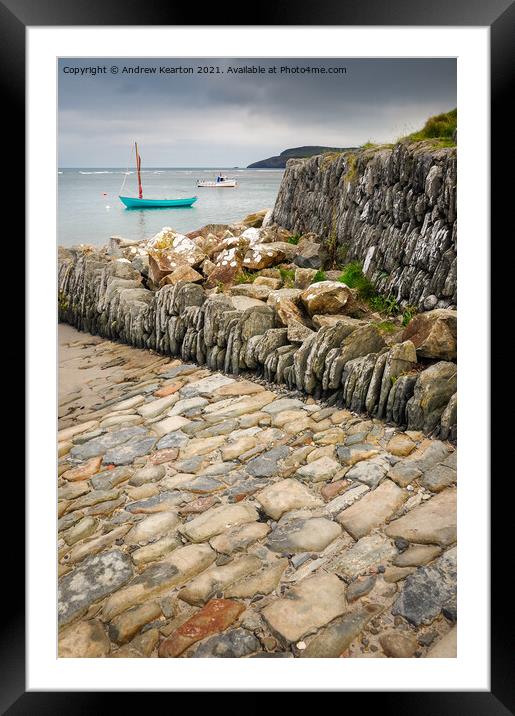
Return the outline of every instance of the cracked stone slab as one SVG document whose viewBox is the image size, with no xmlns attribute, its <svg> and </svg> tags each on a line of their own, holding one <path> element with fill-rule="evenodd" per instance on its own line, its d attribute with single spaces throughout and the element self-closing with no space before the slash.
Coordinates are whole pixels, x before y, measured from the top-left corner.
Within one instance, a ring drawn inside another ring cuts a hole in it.
<svg viewBox="0 0 515 716">
<path fill-rule="evenodd" d="M 131 557 L 135 565 L 139 567 L 153 561 L 155 561 L 171 552 L 182 545 L 176 534 L 167 535 L 149 544 L 138 549 L 131 553 Z"/>
<path fill-rule="evenodd" d="M 271 415 L 274 415 L 283 411 L 297 409 L 302 409 L 305 407 L 305 403 L 301 400 L 288 398 L 280 398 L 275 400 L 269 405 L 263 408 L 263 411 Z"/>
<path fill-rule="evenodd" d="M 296 473 L 297 478 L 310 482 L 328 481 L 342 468 L 339 462 L 330 457 L 321 457 L 299 468 Z"/>
<path fill-rule="evenodd" d="M 263 538 L 269 533 L 271 528 L 267 524 L 260 522 L 251 522 L 242 525 L 238 525 L 210 539 L 210 544 L 217 552 L 231 556 L 234 552 L 242 551 L 255 542 Z"/>
<path fill-rule="evenodd" d="M 370 492 L 339 514 L 337 520 L 352 537 L 357 540 L 369 533 L 372 529 L 381 525 L 397 511 L 408 497 L 408 493 L 400 488 L 390 480 L 386 480 L 374 490 Z"/>
<path fill-rule="evenodd" d="M 350 469 L 346 474 L 346 478 L 363 483 L 372 488 L 377 487 L 381 481 L 385 476 L 389 466 L 388 462 L 382 458 L 378 457 L 359 462 Z"/>
<path fill-rule="evenodd" d="M 145 517 L 142 521 L 137 523 L 125 536 L 125 544 L 130 545 L 136 544 L 142 546 L 150 542 L 163 537 L 170 532 L 175 531 L 180 523 L 180 520 L 177 514 L 173 512 L 158 512 Z"/>
<path fill-rule="evenodd" d="M 173 512 L 175 507 L 184 501 L 183 495 L 176 491 L 164 491 L 152 495 L 148 498 L 125 505 L 125 510 L 134 514 L 148 514 L 162 512 Z M 149 488 L 159 489 L 156 486 L 149 484 Z"/>
<path fill-rule="evenodd" d="M 341 535 L 341 527 L 331 520 L 321 517 L 308 519 L 292 519 L 278 525 L 268 536 L 267 545 L 274 552 L 292 553 L 307 552 L 320 552 L 332 542 Z"/>
<path fill-rule="evenodd" d="M 174 414 L 158 422 L 152 424 L 151 427 L 158 437 L 163 438 L 171 433 L 175 433 L 191 422 L 188 418 L 183 417 L 177 414 Z M 160 440 L 159 448 L 170 447 L 178 447 L 179 445 L 175 445 L 164 444 L 164 440 Z"/>
<path fill-rule="evenodd" d="M 192 398 L 198 396 L 209 397 L 218 392 L 220 388 L 231 385 L 235 383 L 235 379 L 219 374 L 214 374 L 198 381 L 192 382 L 183 387 L 180 392 L 182 398 Z"/>
<path fill-rule="evenodd" d="M 289 448 L 285 446 L 280 446 L 269 450 L 262 455 L 250 460 L 246 466 L 246 471 L 251 475 L 255 477 L 271 477 L 277 474 L 279 461 L 283 460 L 289 456 Z"/>
<path fill-rule="evenodd" d="M 277 520 L 285 513 L 295 509 L 312 508 L 319 507 L 324 505 L 323 500 L 315 496 L 309 489 L 293 478 L 287 478 L 267 487 L 261 491 L 255 494 L 256 500 L 261 504 L 263 509 L 272 519 Z"/>
<path fill-rule="evenodd" d="M 371 567 L 375 567 L 391 560 L 397 553 L 396 549 L 389 540 L 379 534 L 373 534 L 362 538 L 340 557 L 334 562 L 333 569 L 336 573 L 349 578 L 353 578 L 368 571 Z"/>
<path fill-rule="evenodd" d="M 98 537 L 83 541 L 76 544 L 67 555 L 68 563 L 73 564 L 80 562 L 85 558 L 91 555 L 96 554 L 107 547 L 111 546 L 115 541 L 122 538 L 129 529 L 129 525 L 123 525 Z"/>
<path fill-rule="evenodd" d="M 350 446 L 337 446 L 337 457 L 343 464 L 351 466 L 363 460 L 366 460 L 378 454 L 379 450 L 376 446 L 364 443 L 360 443 Z"/>
<path fill-rule="evenodd" d="M 104 464 L 127 465 L 133 462 L 135 458 L 147 455 L 152 449 L 156 442 L 156 436 L 152 437 L 145 437 L 133 439 L 117 447 L 108 450 L 104 455 Z"/>
<path fill-rule="evenodd" d="M 303 580 L 299 585 L 291 588 L 284 598 L 276 600 L 262 609 L 262 614 L 271 629 L 286 642 L 295 642 L 310 633 L 325 625 L 346 611 L 345 588 L 343 582 L 334 575 L 321 574 Z"/>
<path fill-rule="evenodd" d="M 404 516 L 391 522 L 384 532 L 389 536 L 395 538 L 402 538 L 414 543 L 425 544 L 435 544 L 445 547 L 455 542 L 457 534 L 456 490 L 452 488 L 439 493 L 430 499 L 415 507 Z"/>
<path fill-rule="evenodd" d="M 167 409 L 172 407 L 180 399 L 176 393 L 165 397 L 156 399 L 144 404 L 137 409 L 137 412 L 145 419 L 150 419 L 158 416 Z"/>
<path fill-rule="evenodd" d="M 180 532 L 193 542 L 202 542 L 211 538 L 237 525 L 257 521 L 259 516 L 257 510 L 250 505 L 237 503 L 239 504 L 230 504 L 214 507 L 180 527 Z"/>
<path fill-rule="evenodd" d="M 229 598 L 242 599 L 252 598 L 258 594 L 263 595 L 269 594 L 275 590 L 279 584 L 281 578 L 289 563 L 287 559 L 279 559 L 275 563 L 269 564 L 256 573 L 232 584 L 225 592 L 225 596 Z"/>
<path fill-rule="evenodd" d="M 109 635 L 112 640 L 118 644 L 124 644 L 131 640 L 138 632 L 141 628 L 161 615 L 161 609 L 156 602 L 148 602 L 148 603 L 134 607 L 121 614 L 113 619 L 109 626 Z"/>
<path fill-rule="evenodd" d="M 185 587 L 180 591 L 178 597 L 189 604 L 194 605 L 202 605 L 219 592 L 224 592 L 225 588 L 237 581 L 260 569 L 262 562 L 258 557 L 247 555 L 238 558 L 222 566 L 213 566 L 194 579 Z"/>
<path fill-rule="evenodd" d="M 132 469 L 126 466 L 121 466 L 99 473 L 90 479 L 91 484 L 94 489 L 110 489 L 130 478 L 132 474 Z"/>
<path fill-rule="evenodd" d="M 85 612 L 92 604 L 111 594 L 127 583 L 133 575 L 133 570 L 130 558 L 118 550 L 113 550 L 102 554 L 88 557 L 76 568 L 60 579 L 58 591 L 58 616 L 59 624 L 66 624 Z"/>
</svg>

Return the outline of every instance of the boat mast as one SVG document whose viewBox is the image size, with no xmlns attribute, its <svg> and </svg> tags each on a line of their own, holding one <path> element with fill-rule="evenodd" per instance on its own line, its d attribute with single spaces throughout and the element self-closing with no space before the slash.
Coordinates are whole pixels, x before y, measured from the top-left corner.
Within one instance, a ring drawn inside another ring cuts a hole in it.
<svg viewBox="0 0 515 716">
<path fill-rule="evenodd" d="M 138 181 L 138 187 L 139 199 L 143 199 L 143 193 L 142 189 L 141 176 L 140 169 L 141 171 L 141 158 L 138 152 L 137 142 L 135 142 L 136 165 Z"/>
</svg>

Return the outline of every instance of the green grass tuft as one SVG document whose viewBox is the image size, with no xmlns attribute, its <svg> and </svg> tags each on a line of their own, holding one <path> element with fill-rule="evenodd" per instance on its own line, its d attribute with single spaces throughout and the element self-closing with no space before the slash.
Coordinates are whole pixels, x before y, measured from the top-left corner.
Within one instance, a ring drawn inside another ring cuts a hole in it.
<svg viewBox="0 0 515 716">
<path fill-rule="evenodd" d="M 370 298 L 369 303 L 374 310 L 388 316 L 396 316 L 400 311 L 400 306 L 396 298 L 392 296 L 383 296 L 378 294 Z"/>
<path fill-rule="evenodd" d="M 394 323 L 390 321 L 385 320 L 374 324 L 378 329 L 379 330 L 384 333 L 392 333 L 398 330 L 398 326 Z"/>
<path fill-rule="evenodd" d="M 253 283 L 257 277 L 257 273 L 251 273 L 243 269 L 239 275 L 235 279 L 235 284 L 242 284 Z"/>
<path fill-rule="evenodd" d="M 357 289 L 359 297 L 364 300 L 372 299 L 377 293 L 371 281 L 363 273 L 361 264 L 357 262 L 353 262 L 345 266 L 341 275 L 338 280 L 348 286 L 348 287 Z"/>
<path fill-rule="evenodd" d="M 408 305 L 403 309 L 402 320 L 402 324 L 404 327 L 408 325 L 411 320 L 417 312 L 416 306 Z"/>
<path fill-rule="evenodd" d="M 348 264 L 344 267 L 338 280 L 348 286 L 349 288 L 356 289 L 360 299 L 365 302 L 375 311 L 389 317 L 397 316 L 402 313 L 402 325 L 406 326 L 417 311 L 415 306 L 408 305 L 402 309 L 399 303 L 395 297 L 390 295 L 383 295 L 379 294 L 371 280 L 363 273 L 362 267 L 359 262 L 353 262 Z M 387 321 L 377 324 L 378 327 L 386 332 L 396 330 L 395 325 Z M 381 277 L 387 276 L 387 274 L 382 274 Z"/>
<path fill-rule="evenodd" d="M 321 270 L 318 270 L 314 276 L 311 282 L 311 284 L 317 283 L 318 282 L 325 281 L 327 278 L 325 271 Z"/>
<path fill-rule="evenodd" d="M 299 241 L 301 237 L 301 234 L 294 234 L 288 238 L 288 243 L 295 245 L 298 245 Z"/>
<path fill-rule="evenodd" d="M 279 268 L 280 275 L 283 282 L 283 287 L 290 288 L 294 286 L 295 273 L 295 269 L 289 269 Z"/>
</svg>

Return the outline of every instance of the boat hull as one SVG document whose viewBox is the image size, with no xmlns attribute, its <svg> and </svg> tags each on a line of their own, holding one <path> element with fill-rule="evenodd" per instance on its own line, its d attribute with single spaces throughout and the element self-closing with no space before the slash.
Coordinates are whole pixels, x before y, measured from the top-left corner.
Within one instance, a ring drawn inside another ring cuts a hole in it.
<svg viewBox="0 0 515 716">
<path fill-rule="evenodd" d="M 131 197 L 119 196 L 122 203 L 128 208 L 166 208 L 190 206 L 197 200 L 197 197 L 170 199 L 142 199 Z"/>
<path fill-rule="evenodd" d="M 201 181 L 197 182 L 197 188 L 234 188 L 237 186 L 237 182 L 232 180 L 220 182 L 208 181 Z"/>
</svg>

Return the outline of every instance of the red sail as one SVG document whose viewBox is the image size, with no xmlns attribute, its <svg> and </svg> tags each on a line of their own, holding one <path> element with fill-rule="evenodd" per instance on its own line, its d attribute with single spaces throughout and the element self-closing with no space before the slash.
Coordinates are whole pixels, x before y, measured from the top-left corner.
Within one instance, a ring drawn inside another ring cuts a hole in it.
<svg viewBox="0 0 515 716">
<path fill-rule="evenodd" d="M 135 143 L 136 161 L 136 165 L 138 181 L 138 188 L 139 198 L 142 199 L 143 195 L 140 169 L 141 171 L 141 160 L 140 156 L 138 152 L 137 143 Z"/>
</svg>

